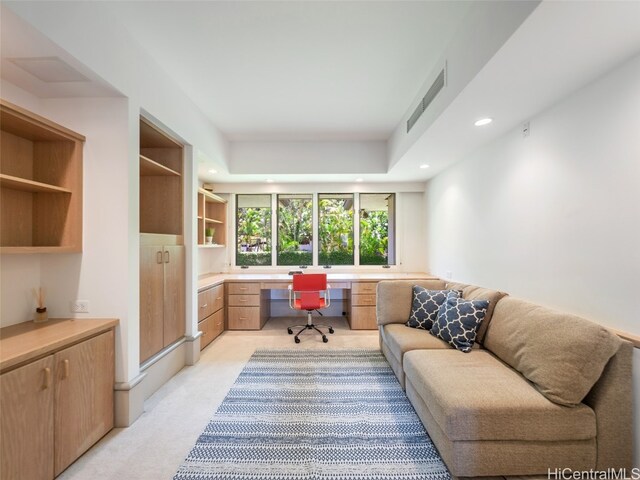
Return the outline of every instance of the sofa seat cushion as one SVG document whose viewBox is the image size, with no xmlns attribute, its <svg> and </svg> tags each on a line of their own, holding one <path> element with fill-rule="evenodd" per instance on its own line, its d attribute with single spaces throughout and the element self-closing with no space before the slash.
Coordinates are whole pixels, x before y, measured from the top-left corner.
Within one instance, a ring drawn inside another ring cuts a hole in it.
<svg viewBox="0 0 640 480">
<path fill-rule="evenodd" d="M 501 300 L 495 308 L 493 319 L 487 331 L 484 346 L 503 361 L 520 372 L 529 380 L 534 383 L 540 392 L 554 402 L 569 406 L 580 404 L 600 377 L 606 365 L 622 344 L 620 338 L 602 326 L 577 316 L 556 311 L 512 297 L 508 297 Z"/>
<path fill-rule="evenodd" d="M 453 441 L 510 440 L 533 441 L 565 441 L 590 439 L 596 436 L 595 412 L 583 404 L 573 407 L 562 406 L 550 401 L 542 395 L 519 373 L 503 363 L 489 352 L 477 349 L 466 354 L 453 350 L 415 350 L 405 353 L 403 366 L 407 380 L 412 384 L 435 420 L 447 436 Z"/>
<path fill-rule="evenodd" d="M 382 338 L 391 352 L 401 364 L 404 353 L 412 350 L 421 349 L 452 349 L 447 343 L 431 335 L 429 331 L 416 329 L 407 326 L 403 324 L 388 324 L 382 327 Z"/>
</svg>

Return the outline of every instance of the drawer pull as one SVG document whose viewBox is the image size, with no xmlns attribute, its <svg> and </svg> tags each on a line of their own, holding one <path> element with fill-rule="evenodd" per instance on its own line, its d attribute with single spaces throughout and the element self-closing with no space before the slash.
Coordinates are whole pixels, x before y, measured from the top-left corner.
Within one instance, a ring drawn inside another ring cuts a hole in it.
<svg viewBox="0 0 640 480">
<path fill-rule="evenodd" d="M 240 320 L 247 320 L 247 318 L 245 317 L 239 317 Z"/>
<path fill-rule="evenodd" d="M 199 308 L 206 308 L 208 305 L 209 304 L 204 304 Z"/>
<path fill-rule="evenodd" d="M 239 290 L 243 290 L 243 291 L 248 289 L 245 287 L 240 287 Z"/>
<path fill-rule="evenodd" d="M 65 378 L 65 379 L 69 377 L 69 360 L 67 359 L 66 358 L 63 362 L 63 378 Z"/>
<path fill-rule="evenodd" d="M 51 369 L 47 367 L 48 368 L 44 368 L 44 383 L 42 387 L 43 390 L 48 388 L 50 387 L 51 375 Z"/>
<path fill-rule="evenodd" d="M 247 299 L 239 299 L 238 301 L 242 303 L 246 303 L 247 301 Z"/>
</svg>

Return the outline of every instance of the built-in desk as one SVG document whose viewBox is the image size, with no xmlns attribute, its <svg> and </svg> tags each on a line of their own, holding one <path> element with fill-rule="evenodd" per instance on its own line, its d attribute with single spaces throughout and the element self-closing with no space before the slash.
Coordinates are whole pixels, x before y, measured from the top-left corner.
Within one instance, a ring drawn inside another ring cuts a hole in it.
<svg viewBox="0 0 640 480">
<path fill-rule="evenodd" d="M 293 279 L 289 274 L 247 273 L 219 274 L 204 275 L 199 278 L 198 287 L 199 296 L 213 287 L 224 285 L 226 302 L 226 328 L 230 330 L 260 330 L 271 314 L 271 290 L 287 289 Z M 376 329 L 376 287 L 378 282 L 383 280 L 414 279 L 426 279 L 437 278 L 425 273 L 327 273 L 327 279 L 332 289 L 342 289 L 348 291 L 346 313 L 351 329 Z"/>
</svg>

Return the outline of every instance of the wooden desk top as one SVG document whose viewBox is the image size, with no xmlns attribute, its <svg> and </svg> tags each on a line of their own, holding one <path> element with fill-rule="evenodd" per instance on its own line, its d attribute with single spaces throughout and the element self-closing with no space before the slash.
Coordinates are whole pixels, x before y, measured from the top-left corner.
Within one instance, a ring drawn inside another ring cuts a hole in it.
<svg viewBox="0 0 640 480">
<path fill-rule="evenodd" d="M 120 321 L 116 319 L 49 319 L 49 321 L 37 324 L 31 321 L 5 327 L 0 330 L 0 371 L 2 372 L 16 366 L 39 358 L 95 335 L 109 330 L 117 326 Z"/>
<path fill-rule="evenodd" d="M 206 274 L 199 277 L 198 282 L 198 291 L 200 291 L 227 282 L 249 282 L 274 283 L 291 282 L 291 276 L 285 273 L 244 273 L 224 274 L 221 273 L 217 274 Z M 423 272 L 411 273 L 388 273 L 380 272 L 378 273 L 327 273 L 327 278 L 329 282 L 373 281 L 390 280 L 433 279 L 439 278 Z"/>
</svg>

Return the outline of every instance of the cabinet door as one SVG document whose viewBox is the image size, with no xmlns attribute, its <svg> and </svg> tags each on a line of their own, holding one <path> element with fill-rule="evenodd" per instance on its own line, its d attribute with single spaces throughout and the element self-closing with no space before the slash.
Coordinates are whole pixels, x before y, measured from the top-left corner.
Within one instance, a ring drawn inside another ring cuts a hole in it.
<svg viewBox="0 0 640 480">
<path fill-rule="evenodd" d="M 165 246 L 163 255 L 164 259 L 164 327 L 163 346 L 167 346 L 185 335 L 185 330 L 185 247 L 183 246 Z"/>
<path fill-rule="evenodd" d="M 56 373 L 55 390 L 55 476 L 59 474 L 110 430 L 113 428 L 114 412 L 113 395 L 114 379 L 114 331 L 109 331 L 59 352 L 54 355 Z"/>
<path fill-rule="evenodd" d="M 53 385 L 54 380 L 53 369 L 54 364 L 53 355 L 0 375 L 0 476 L 3 480 L 40 479 L 50 480 L 54 475 L 53 465 L 54 441 Z"/>
<path fill-rule="evenodd" d="M 144 361 L 163 348 L 163 323 L 164 293 L 163 289 L 164 259 L 162 247 L 158 246 L 141 246 L 140 253 L 140 362 Z"/>
</svg>

